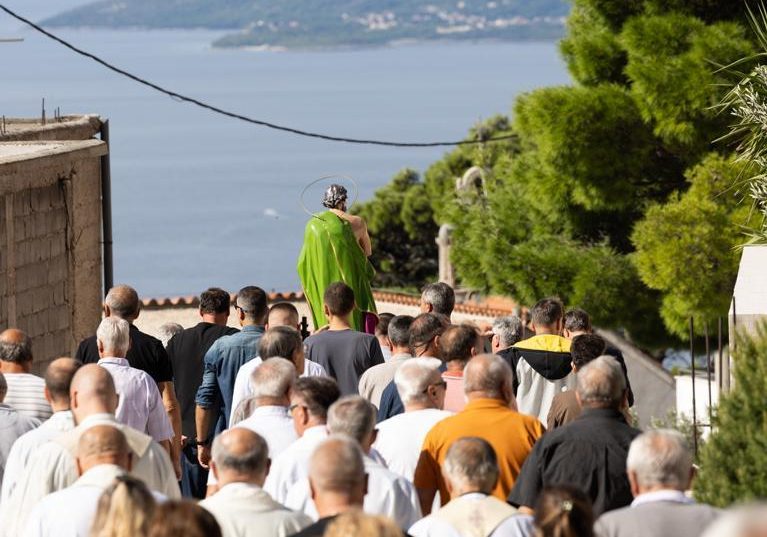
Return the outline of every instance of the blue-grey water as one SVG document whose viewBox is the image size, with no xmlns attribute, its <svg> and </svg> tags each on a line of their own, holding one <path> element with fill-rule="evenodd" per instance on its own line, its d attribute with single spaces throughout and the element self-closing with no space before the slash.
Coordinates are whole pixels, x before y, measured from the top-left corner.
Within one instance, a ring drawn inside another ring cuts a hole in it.
<svg viewBox="0 0 767 537">
<path fill-rule="evenodd" d="M 297 201 L 305 184 L 323 175 L 336 173 L 354 177 L 365 200 L 403 166 L 421 171 L 444 154 L 445 149 L 404 149 L 336 144 L 272 131 L 233 120 L 173 100 L 127 80 L 22 27 L 0 13 L 0 37 L 22 36 L 24 43 L 0 45 L 0 114 L 8 116 L 39 116 L 42 97 L 46 100 L 49 117 L 56 106 L 65 114 L 96 113 L 110 120 L 116 281 L 134 284 L 143 296 L 193 294 L 212 284 L 234 290 L 248 283 L 279 290 L 299 290 L 295 266 L 306 218 Z M 213 49 L 209 45 L 219 34 L 208 31 L 166 31 L 69 29 L 55 31 L 74 43 L 167 88 L 261 119 L 340 136 L 416 141 L 461 139 L 473 123 L 496 113 L 509 113 L 516 94 L 541 86 L 568 83 L 569 79 L 555 43 L 422 44 L 350 51 L 263 52 Z M 6 5 L 37 17 L 79 1 L 4 0 Z"/>
</svg>

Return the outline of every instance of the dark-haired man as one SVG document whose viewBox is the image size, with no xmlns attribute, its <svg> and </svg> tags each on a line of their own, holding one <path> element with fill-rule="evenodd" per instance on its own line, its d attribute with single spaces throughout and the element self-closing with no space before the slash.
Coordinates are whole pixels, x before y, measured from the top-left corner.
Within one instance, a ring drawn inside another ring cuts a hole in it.
<svg viewBox="0 0 767 537">
<path fill-rule="evenodd" d="M 394 318 L 394 314 L 384 312 L 378 315 L 378 322 L 376 325 L 374 333 L 379 342 L 385 362 L 388 362 L 391 358 L 393 349 L 392 348 L 392 344 L 388 336 L 388 328 L 390 321 Z"/>
<path fill-rule="evenodd" d="M 380 407 L 381 397 L 384 390 L 393 379 L 396 371 L 403 362 L 412 357 L 409 345 L 409 334 L 414 318 L 408 315 L 401 315 L 392 318 L 387 324 L 387 339 L 390 343 L 392 348 L 392 355 L 386 363 L 375 366 L 369 369 L 362 375 L 359 385 L 359 393 L 377 407 Z"/>
<path fill-rule="evenodd" d="M 478 331 L 475 327 L 468 325 L 457 325 L 448 327 L 440 338 L 440 347 L 442 358 L 446 365 L 446 370 L 442 376 L 446 383 L 446 392 L 444 404 L 444 410 L 452 412 L 460 412 L 466 405 L 463 387 L 463 376 L 464 368 L 471 358 L 481 353 L 481 346 L 482 342 Z"/>
<path fill-rule="evenodd" d="M 357 394 L 360 377 L 369 368 L 384 362 L 380 346 L 375 336 L 352 330 L 350 317 L 355 305 L 354 292 L 349 286 L 341 282 L 335 282 L 328 286 L 323 296 L 325 316 L 329 319 L 329 329 L 311 336 L 305 340 L 306 358 L 321 365 L 329 375 L 336 379 L 342 394 Z"/>
</svg>

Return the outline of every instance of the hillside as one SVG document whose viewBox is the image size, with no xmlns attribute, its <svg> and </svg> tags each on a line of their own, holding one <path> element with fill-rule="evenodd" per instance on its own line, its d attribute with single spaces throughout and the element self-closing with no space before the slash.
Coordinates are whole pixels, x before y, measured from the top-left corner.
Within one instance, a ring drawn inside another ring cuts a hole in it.
<svg viewBox="0 0 767 537">
<path fill-rule="evenodd" d="M 461 39 L 494 39 L 509 40 L 556 39 L 564 33 L 563 21 L 569 10 L 567 0 L 390 0 L 241 0 L 120 0 L 101 0 L 60 14 L 42 21 L 45 26 L 132 27 L 155 28 L 205 28 L 234 31 L 215 42 L 216 46 L 260 46 L 305 47 L 377 45 L 399 40 Z"/>
</svg>

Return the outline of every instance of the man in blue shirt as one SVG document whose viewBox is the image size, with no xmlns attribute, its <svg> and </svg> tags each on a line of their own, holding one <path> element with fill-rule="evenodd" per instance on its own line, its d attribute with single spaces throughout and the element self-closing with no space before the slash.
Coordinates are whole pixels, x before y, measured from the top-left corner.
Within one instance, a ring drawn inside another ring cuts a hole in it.
<svg viewBox="0 0 767 537">
<path fill-rule="evenodd" d="M 267 296 L 263 289 L 252 285 L 239 290 L 235 304 L 235 309 L 240 321 L 241 331 L 235 334 L 219 338 L 205 354 L 203 378 L 196 397 L 196 436 L 200 445 L 198 452 L 198 458 L 201 465 L 207 467 L 210 457 L 210 444 L 214 424 L 216 435 L 228 427 L 228 419 L 231 414 L 231 407 L 234 385 L 239 367 L 258 356 L 258 345 L 265 330 L 264 325 L 268 313 Z"/>
</svg>

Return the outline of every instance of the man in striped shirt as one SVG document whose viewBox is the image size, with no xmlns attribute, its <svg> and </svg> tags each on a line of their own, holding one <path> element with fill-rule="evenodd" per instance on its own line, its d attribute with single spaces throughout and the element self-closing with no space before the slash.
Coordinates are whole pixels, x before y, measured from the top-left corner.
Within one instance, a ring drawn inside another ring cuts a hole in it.
<svg viewBox="0 0 767 537">
<path fill-rule="evenodd" d="M 43 421 L 47 420 L 52 414 L 52 409 L 44 394 L 45 384 L 44 379 L 31 373 L 33 358 L 30 338 L 22 331 L 14 328 L 10 328 L 0 333 L 0 371 L 5 377 L 8 387 L 5 403 L 12 407 L 25 416 Z"/>
</svg>

